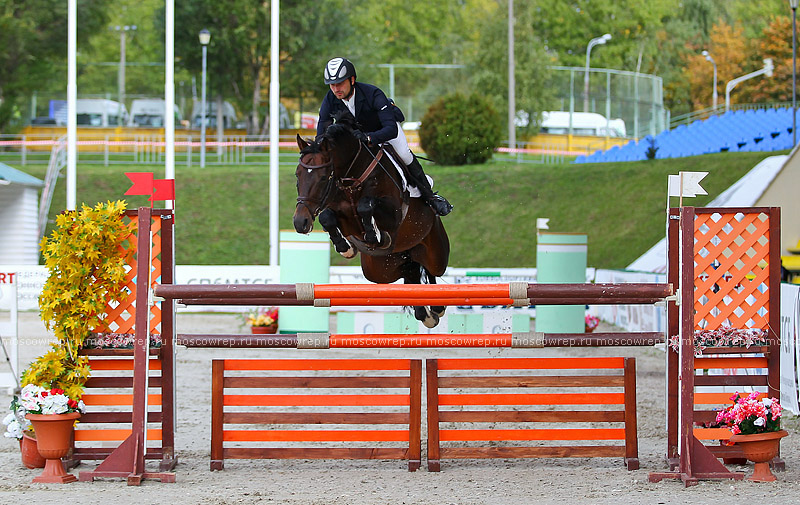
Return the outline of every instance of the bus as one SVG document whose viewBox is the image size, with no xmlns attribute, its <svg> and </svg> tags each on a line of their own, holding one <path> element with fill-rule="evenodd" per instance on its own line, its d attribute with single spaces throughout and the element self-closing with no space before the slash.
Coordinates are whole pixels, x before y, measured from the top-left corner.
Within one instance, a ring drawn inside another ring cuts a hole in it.
<svg viewBox="0 0 800 505">
<path fill-rule="evenodd" d="M 542 116 L 542 121 L 540 125 L 540 133 L 558 134 L 565 135 L 570 133 L 570 125 L 573 135 L 609 137 L 626 137 L 626 129 L 624 119 L 608 119 L 599 113 L 576 112 L 570 113 L 566 111 L 543 111 Z"/>
</svg>

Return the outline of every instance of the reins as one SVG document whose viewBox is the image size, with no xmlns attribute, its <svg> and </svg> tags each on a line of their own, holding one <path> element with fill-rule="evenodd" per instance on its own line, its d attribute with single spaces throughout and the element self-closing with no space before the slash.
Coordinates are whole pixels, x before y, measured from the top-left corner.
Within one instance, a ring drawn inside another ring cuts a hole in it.
<svg viewBox="0 0 800 505">
<path fill-rule="evenodd" d="M 302 156 L 299 162 L 300 166 L 309 170 L 321 169 L 331 167 L 323 194 L 319 201 L 311 198 L 298 196 L 296 205 L 303 205 L 309 212 L 314 220 L 324 208 L 333 191 L 334 184 L 346 195 L 351 204 L 355 217 L 359 217 L 355 213 L 355 194 L 372 174 L 376 167 L 380 166 L 383 171 L 402 194 L 402 188 L 381 163 L 385 151 L 382 146 L 374 156 L 369 149 L 365 149 L 373 159 L 359 177 L 348 177 L 360 155 L 365 144 L 359 140 L 359 149 L 352 159 L 343 177 L 336 178 L 333 159 L 318 165 L 311 165 L 302 161 Z M 315 205 L 313 210 L 309 204 Z"/>
</svg>

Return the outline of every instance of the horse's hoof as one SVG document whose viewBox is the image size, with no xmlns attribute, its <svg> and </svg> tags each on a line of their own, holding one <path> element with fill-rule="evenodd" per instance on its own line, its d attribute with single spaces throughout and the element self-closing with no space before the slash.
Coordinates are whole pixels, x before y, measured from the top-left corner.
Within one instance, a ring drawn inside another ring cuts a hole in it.
<svg viewBox="0 0 800 505">
<path fill-rule="evenodd" d="M 345 251 L 339 253 L 346 259 L 351 259 L 355 257 L 357 253 L 357 251 L 352 247 L 349 248 L 349 249 Z"/>
<path fill-rule="evenodd" d="M 431 306 L 430 308 L 432 313 L 439 317 L 440 318 L 445 314 L 446 308 L 445 306 Z"/>
<path fill-rule="evenodd" d="M 422 321 L 423 325 L 427 327 L 428 328 L 433 328 L 438 325 L 438 324 L 440 320 L 439 316 L 434 313 L 430 312 L 429 312 L 427 317 L 423 320 Z"/>
</svg>

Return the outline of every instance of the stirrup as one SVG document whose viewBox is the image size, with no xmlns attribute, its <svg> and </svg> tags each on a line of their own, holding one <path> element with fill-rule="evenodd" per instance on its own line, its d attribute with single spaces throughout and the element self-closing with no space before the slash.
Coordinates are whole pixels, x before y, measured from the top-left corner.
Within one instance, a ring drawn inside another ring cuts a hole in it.
<svg viewBox="0 0 800 505">
<path fill-rule="evenodd" d="M 440 195 L 435 193 L 427 202 L 436 213 L 440 216 L 446 216 L 452 211 L 453 207 L 445 198 Z"/>
</svg>

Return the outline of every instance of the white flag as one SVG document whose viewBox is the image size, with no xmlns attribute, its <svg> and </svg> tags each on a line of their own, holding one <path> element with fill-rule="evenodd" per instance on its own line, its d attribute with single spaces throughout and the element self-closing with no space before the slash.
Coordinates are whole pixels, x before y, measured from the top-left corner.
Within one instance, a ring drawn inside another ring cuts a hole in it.
<svg viewBox="0 0 800 505">
<path fill-rule="evenodd" d="M 539 229 L 549 229 L 548 222 L 549 222 L 549 218 L 537 218 L 536 224 L 536 228 Z"/>
<path fill-rule="evenodd" d="M 680 172 L 679 175 L 669 175 L 668 184 L 668 196 L 685 197 L 694 197 L 698 195 L 705 195 L 708 193 L 700 186 L 700 182 L 709 172 Z"/>
</svg>

